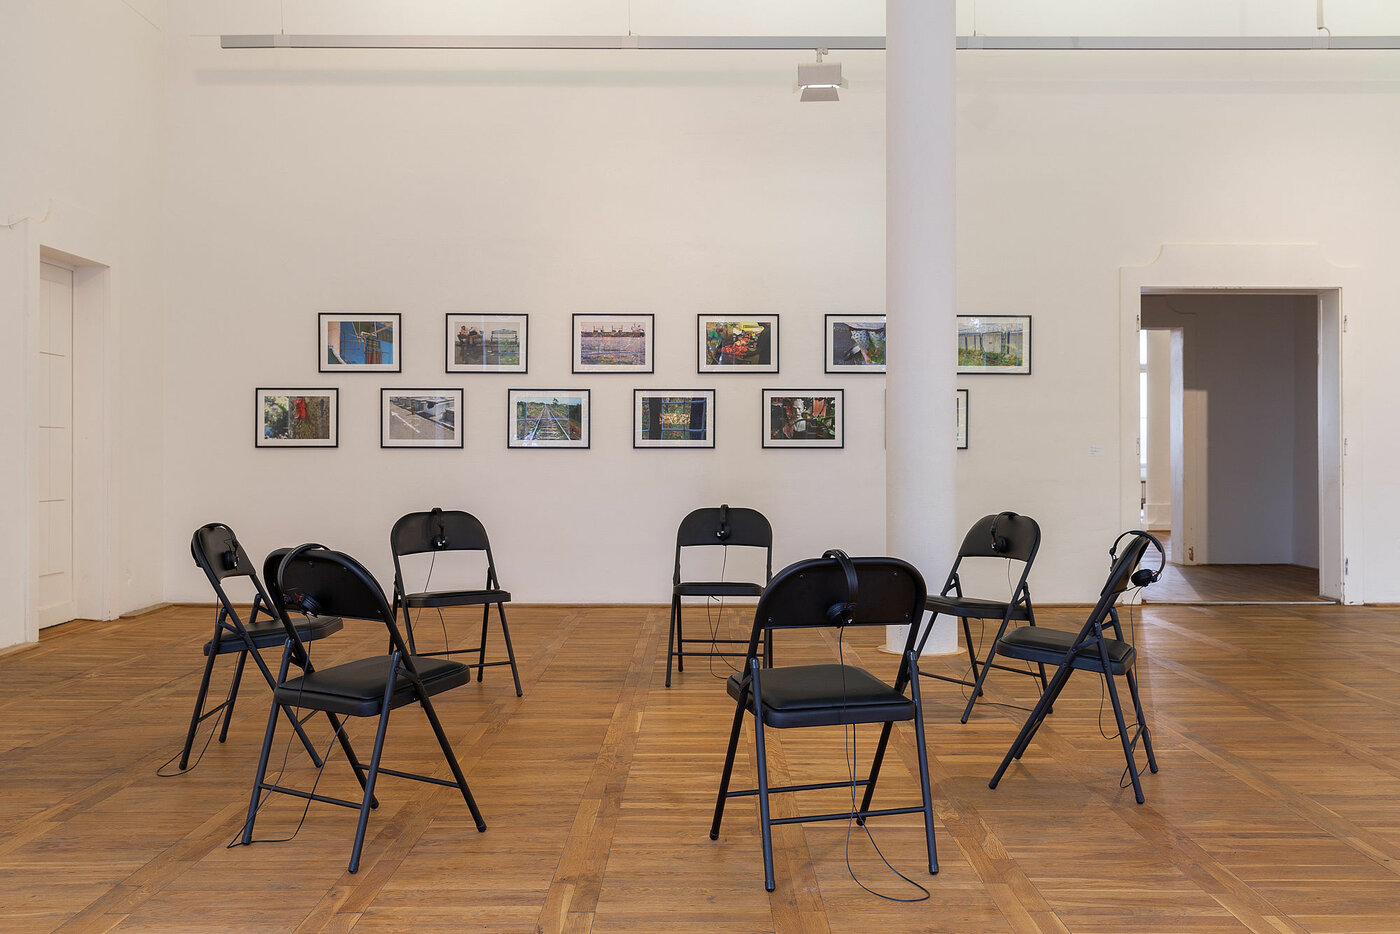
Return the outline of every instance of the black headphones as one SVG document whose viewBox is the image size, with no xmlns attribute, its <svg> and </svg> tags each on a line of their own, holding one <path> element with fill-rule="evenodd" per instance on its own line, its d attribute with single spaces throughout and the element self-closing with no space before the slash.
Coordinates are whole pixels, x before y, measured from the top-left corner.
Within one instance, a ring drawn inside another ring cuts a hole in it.
<svg viewBox="0 0 1400 934">
<path fill-rule="evenodd" d="M 729 507 L 726 503 L 720 507 L 719 528 L 715 533 L 717 540 L 724 541 L 730 537 L 731 533 L 728 522 Z"/>
<path fill-rule="evenodd" d="M 1011 550 L 1011 544 L 1005 536 L 999 536 L 997 530 L 999 521 L 1004 517 L 1013 520 L 1019 518 L 1016 513 L 1009 511 L 1004 511 L 994 516 L 990 529 L 991 548 L 993 552 L 1002 553 Z"/>
<path fill-rule="evenodd" d="M 225 550 L 219 555 L 224 571 L 235 571 L 239 565 L 238 554 L 240 547 L 235 534 L 229 526 L 219 523 L 217 527 L 221 528 L 228 533 Z"/>
<path fill-rule="evenodd" d="M 432 547 L 436 549 L 445 549 L 449 543 L 446 535 L 445 526 L 445 521 L 441 507 L 434 506 L 431 511 L 431 515 L 436 524 L 436 535 L 431 541 Z"/>
<path fill-rule="evenodd" d="M 1143 538 L 1155 546 L 1159 554 L 1159 560 L 1157 569 L 1139 568 L 1130 576 L 1130 581 L 1133 586 L 1142 587 L 1158 581 L 1165 568 L 1165 550 L 1160 541 L 1148 532 L 1134 529 L 1123 532 L 1115 541 L 1110 550 L 1111 561 L 1117 561 L 1116 550 L 1119 544 L 1124 538 L 1137 537 Z"/>
<path fill-rule="evenodd" d="M 282 590 L 282 600 L 284 607 L 291 607 L 308 616 L 321 616 L 321 607 L 318 601 L 311 595 L 298 590 Z M 282 575 L 290 561 L 305 552 L 315 550 L 327 550 L 325 545 L 317 543 L 306 543 L 296 547 L 283 556 L 276 573 L 279 584 Z"/>
<path fill-rule="evenodd" d="M 843 602 L 832 604 L 825 612 L 829 621 L 839 626 L 852 624 L 857 604 L 858 592 L 858 578 L 854 564 L 846 553 L 839 549 L 829 549 L 821 557 L 834 559 L 843 570 L 845 579 L 845 594 Z"/>
</svg>

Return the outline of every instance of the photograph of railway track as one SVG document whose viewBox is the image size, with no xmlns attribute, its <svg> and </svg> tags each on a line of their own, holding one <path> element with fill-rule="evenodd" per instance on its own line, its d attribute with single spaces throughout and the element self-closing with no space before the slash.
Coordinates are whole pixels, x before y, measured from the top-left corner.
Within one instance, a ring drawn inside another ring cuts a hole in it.
<svg viewBox="0 0 1400 934">
<path fill-rule="evenodd" d="M 715 390 L 652 390 L 635 389 L 634 394 L 634 419 L 633 448 L 677 447 L 682 448 L 714 448 Z"/>
<path fill-rule="evenodd" d="M 255 390 L 256 422 L 258 427 L 255 438 L 255 447 L 338 447 L 338 389 L 260 389 Z"/>
<path fill-rule="evenodd" d="M 446 372 L 504 372 L 523 373 L 528 371 L 528 314 L 447 314 L 446 319 Z"/>
<path fill-rule="evenodd" d="M 767 448 L 794 447 L 823 448 L 840 448 L 844 446 L 843 418 L 844 414 L 844 390 L 763 390 L 763 402 L 765 415 L 763 445 Z"/>
<path fill-rule="evenodd" d="M 509 391 L 509 429 L 508 446 L 518 448 L 534 447 L 587 448 L 590 444 L 590 390 L 513 390 Z"/>
<path fill-rule="evenodd" d="M 427 389 L 423 390 L 381 389 L 381 448 L 463 448 L 464 442 L 461 426 L 463 389 Z"/>
<path fill-rule="evenodd" d="M 617 372 L 654 373 L 653 348 L 654 315 L 649 314 L 614 315 L 575 313 L 573 317 L 573 373 Z"/>
</svg>

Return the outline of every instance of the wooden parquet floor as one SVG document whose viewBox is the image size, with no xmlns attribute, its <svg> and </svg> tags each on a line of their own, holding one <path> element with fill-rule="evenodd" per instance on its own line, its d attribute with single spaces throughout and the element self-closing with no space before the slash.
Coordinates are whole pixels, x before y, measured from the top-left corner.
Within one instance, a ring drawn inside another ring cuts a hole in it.
<svg viewBox="0 0 1400 934">
<path fill-rule="evenodd" d="M 490 827 L 479 835 L 453 790 L 384 777 L 359 874 L 346 874 L 354 813 L 313 805 L 299 829 L 303 803 L 280 795 L 263 809 L 256 837 L 296 839 L 227 849 L 241 827 L 269 695 L 255 674 L 246 681 L 227 745 L 212 744 L 193 772 L 167 780 L 154 774 L 182 739 L 213 611 L 179 606 L 116 622 L 76 622 L 47 633 L 37 646 L 0 656 L 0 932 L 102 932 L 558 932 L 1349 932 L 1400 932 L 1400 610 L 1356 607 L 1151 607 L 1137 614 L 1140 672 L 1162 772 L 1144 777 L 1145 806 L 1120 787 L 1122 749 L 1099 733 L 1100 683 L 1079 672 L 1035 743 L 994 792 L 986 784 L 1024 714 L 1005 705 L 1032 702 L 1032 680 L 998 672 L 967 726 L 957 722 L 964 699 L 955 685 L 924 681 L 941 873 L 926 875 L 918 815 L 870 822 L 888 861 L 931 889 L 930 901 L 899 905 L 866 895 L 846 874 L 844 822 L 776 828 L 777 892 L 763 891 L 755 803 L 732 800 L 719 841 L 707 833 L 732 708 L 717 672 L 698 661 L 664 689 L 665 607 L 515 607 L 510 613 L 526 696 L 517 700 L 504 669 L 438 699 L 440 712 Z M 770 732 L 775 782 L 842 778 L 841 730 Z M 409 706 L 392 715 L 385 764 L 446 774 L 421 713 Z M 900 726 L 876 805 L 916 799 L 912 735 Z M 314 648 L 321 666 L 382 649 L 382 635 L 358 623 Z M 850 835 L 850 865 L 867 886 L 908 896 L 859 831 Z M 846 658 L 887 673 L 896 660 L 876 650 L 878 632 L 850 633 Z M 779 661 L 831 660 L 833 642 L 779 638 Z M 319 788 L 353 797 L 354 782 L 337 752 Z M 315 775 L 301 749 L 286 754 L 284 781 L 307 788 Z M 1074 626 L 1081 611 L 1046 607 L 1041 624 Z M 745 733 L 737 776 L 752 779 L 751 733 Z M 838 791 L 814 793 L 813 808 L 842 808 Z M 373 724 L 358 720 L 350 735 L 368 751 Z M 448 617 L 457 644 L 469 644 L 471 623 Z M 874 732 L 861 731 L 857 753 L 866 761 Z M 724 628 L 746 629 L 742 610 L 734 609 Z M 956 674 L 956 656 L 928 663 Z M 330 730 L 312 721 L 323 748 Z M 273 764 L 284 761 L 283 729 Z"/>
</svg>

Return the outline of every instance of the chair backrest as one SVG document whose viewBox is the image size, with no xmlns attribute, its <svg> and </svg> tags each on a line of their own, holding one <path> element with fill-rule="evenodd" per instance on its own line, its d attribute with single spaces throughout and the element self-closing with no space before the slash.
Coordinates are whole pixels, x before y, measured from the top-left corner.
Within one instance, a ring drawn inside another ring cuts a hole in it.
<svg viewBox="0 0 1400 934">
<path fill-rule="evenodd" d="M 1009 512 L 986 515 L 976 521 L 968 531 L 958 551 L 958 557 L 985 557 L 1008 558 L 1032 564 L 1040 544 L 1041 534 L 1038 523 L 1030 517 Z M 997 550 L 998 540 L 1005 540 L 1005 549 Z"/>
<path fill-rule="evenodd" d="M 274 579 L 277 593 L 286 607 L 313 616 L 366 620 L 384 624 L 388 630 L 390 651 L 396 650 L 411 669 L 410 652 L 394 619 L 394 613 L 381 588 L 371 573 L 353 557 L 315 544 L 307 544 L 288 550 L 282 559 Z M 283 622 L 298 651 L 305 652 L 304 647 L 288 614 L 283 613 Z"/>
<path fill-rule="evenodd" d="M 231 528 L 223 523 L 209 523 L 196 530 L 191 539 L 191 554 L 195 564 L 203 570 L 213 585 L 227 578 L 240 576 L 255 577 L 254 565 Z"/>
<path fill-rule="evenodd" d="M 855 571 L 856 587 L 851 587 L 840 559 L 832 556 L 802 560 L 779 571 L 765 589 L 757 604 L 747 657 L 755 658 L 767 630 L 837 628 L 842 626 L 909 625 L 909 631 L 901 654 L 900 677 L 895 689 L 902 689 L 906 674 L 907 653 L 913 649 L 921 628 L 926 596 L 926 583 L 916 568 L 901 559 L 892 557 L 856 557 L 847 559 Z M 855 605 L 847 612 L 843 609 L 849 599 Z"/>
<path fill-rule="evenodd" d="M 674 583 L 680 583 L 681 548 L 704 546 L 742 546 L 762 548 L 766 551 L 765 581 L 772 579 L 772 527 L 764 515 L 755 509 L 723 505 L 719 507 L 706 507 L 694 510 L 683 518 L 678 528 L 674 570 Z"/>
<path fill-rule="evenodd" d="M 410 513 L 403 516 L 392 527 L 390 538 L 391 551 L 395 557 L 440 551 L 490 551 L 489 539 L 483 524 L 471 514 L 463 511 L 435 508 L 429 511 Z"/>
<path fill-rule="evenodd" d="M 1107 580 L 1101 592 L 1101 597 L 1116 597 L 1134 585 L 1130 579 L 1141 563 L 1151 543 L 1147 536 L 1132 534 L 1127 540 L 1127 544 L 1113 561 Z"/>
</svg>

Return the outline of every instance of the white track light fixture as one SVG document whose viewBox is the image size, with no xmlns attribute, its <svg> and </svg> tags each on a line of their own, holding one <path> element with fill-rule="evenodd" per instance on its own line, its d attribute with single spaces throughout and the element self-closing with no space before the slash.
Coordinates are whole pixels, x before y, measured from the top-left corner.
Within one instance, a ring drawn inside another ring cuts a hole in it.
<svg viewBox="0 0 1400 934">
<path fill-rule="evenodd" d="M 817 49 L 817 63 L 798 64 L 798 79 L 794 89 L 801 91 L 800 102 L 819 101 L 839 101 L 838 89 L 848 87 L 848 83 L 842 76 L 842 65 L 838 62 L 823 62 L 822 57 L 827 54 L 827 49 Z"/>
</svg>

